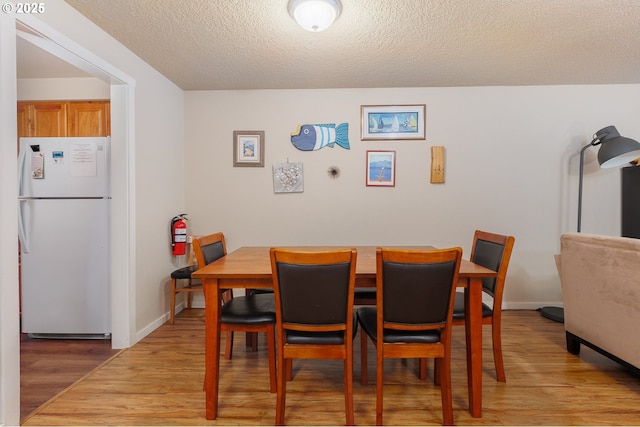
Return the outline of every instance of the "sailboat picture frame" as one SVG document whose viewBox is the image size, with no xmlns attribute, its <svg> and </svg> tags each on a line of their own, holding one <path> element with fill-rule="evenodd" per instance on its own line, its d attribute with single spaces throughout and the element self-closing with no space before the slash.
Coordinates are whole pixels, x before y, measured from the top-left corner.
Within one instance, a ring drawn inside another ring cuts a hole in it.
<svg viewBox="0 0 640 427">
<path fill-rule="evenodd" d="M 363 141 L 370 140 L 425 140 L 426 104 L 414 104 L 412 105 L 361 105 L 361 138 Z"/>
<path fill-rule="evenodd" d="M 395 157 L 396 152 L 393 150 L 367 150 L 366 186 L 376 186 L 395 187 L 395 174 L 396 164 Z"/>
</svg>

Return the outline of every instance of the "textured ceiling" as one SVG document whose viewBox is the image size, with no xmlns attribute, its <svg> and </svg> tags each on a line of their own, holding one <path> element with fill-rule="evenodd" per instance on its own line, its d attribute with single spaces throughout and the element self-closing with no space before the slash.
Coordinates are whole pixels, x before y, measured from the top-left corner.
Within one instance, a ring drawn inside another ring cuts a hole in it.
<svg viewBox="0 0 640 427">
<path fill-rule="evenodd" d="M 640 83 L 640 0 L 342 0 L 342 14 L 330 29 L 320 33 L 305 32 L 288 15 L 286 0 L 64 0 L 184 90 L 241 89 L 413 87 Z"/>
</svg>

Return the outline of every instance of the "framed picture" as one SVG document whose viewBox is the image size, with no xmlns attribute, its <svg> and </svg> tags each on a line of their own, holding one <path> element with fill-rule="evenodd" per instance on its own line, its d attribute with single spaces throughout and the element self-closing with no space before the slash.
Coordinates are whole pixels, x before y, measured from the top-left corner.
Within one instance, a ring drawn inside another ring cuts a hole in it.
<svg viewBox="0 0 640 427">
<path fill-rule="evenodd" d="M 273 167 L 274 193 L 296 193 L 304 191 L 304 182 L 303 163 L 299 162 L 287 162 L 285 163 L 275 163 Z"/>
<path fill-rule="evenodd" d="M 361 140 L 425 140 L 425 119 L 426 105 L 361 105 Z"/>
<path fill-rule="evenodd" d="M 371 150 L 366 152 L 367 157 L 366 178 L 366 186 L 386 186 L 395 187 L 395 151 L 389 151 Z"/>
<path fill-rule="evenodd" d="M 264 131 L 233 131 L 233 167 L 264 167 Z"/>
</svg>

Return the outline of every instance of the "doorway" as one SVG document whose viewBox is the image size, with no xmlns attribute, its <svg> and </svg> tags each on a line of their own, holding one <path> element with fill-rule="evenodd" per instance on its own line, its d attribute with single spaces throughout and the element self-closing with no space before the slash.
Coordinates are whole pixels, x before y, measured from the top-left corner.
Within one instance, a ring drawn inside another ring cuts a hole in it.
<svg viewBox="0 0 640 427">
<path fill-rule="evenodd" d="M 130 214 L 134 201 L 133 197 L 127 195 L 132 194 L 132 173 L 133 166 L 129 160 L 129 154 L 133 149 L 133 132 L 129 124 L 133 122 L 133 91 L 134 81 L 128 76 L 85 49 L 56 32 L 30 16 L 24 16 L 16 20 L 17 37 L 21 38 L 76 68 L 110 85 L 111 111 L 111 165 L 129 165 L 128 169 L 118 170 L 119 174 L 111 172 L 112 203 L 111 244 L 111 286 L 112 348 L 125 348 L 130 346 L 135 338 L 134 310 L 129 297 L 133 275 L 133 259 L 128 248 L 132 246 L 134 221 Z M 114 307 L 130 307 L 127 311 Z"/>
</svg>

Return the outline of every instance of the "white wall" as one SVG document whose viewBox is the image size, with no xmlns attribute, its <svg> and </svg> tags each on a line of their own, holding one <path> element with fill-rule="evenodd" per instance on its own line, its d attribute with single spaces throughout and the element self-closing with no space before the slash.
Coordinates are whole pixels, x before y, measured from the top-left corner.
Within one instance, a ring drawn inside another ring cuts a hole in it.
<svg viewBox="0 0 640 427">
<path fill-rule="evenodd" d="M 88 77 L 84 78 L 41 78 L 17 79 L 17 96 L 18 100 L 28 100 L 32 101 L 47 100 L 108 100 L 110 97 L 110 85 L 96 78 Z"/>
<path fill-rule="evenodd" d="M 185 128 L 187 207 L 194 234 L 224 231 L 230 251 L 242 245 L 312 244 L 365 245 L 431 244 L 439 247 L 461 245 L 468 257 L 474 229 L 480 228 L 517 237 L 505 292 L 505 307 L 530 308 L 562 303 L 561 292 L 553 256 L 559 249 L 559 234 L 575 229 L 577 194 L 577 154 L 599 128 L 614 124 L 624 136 L 640 139 L 639 85 L 610 86 L 498 87 L 232 91 L 193 91 L 185 93 Z M 371 104 L 426 104 L 426 141 L 360 141 L 360 106 Z M 590 163 L 586 169 L 583 214 L 583 232 L 620 235 L 619 170 L 599 170 Z M 327 147 L 315 152 L 301 152 L 291 145 L 290 135 L 299 124 L 338 123 L 348 122 L 351 150 Z M 265 130 L 265 168 L 232 167 L 233 130 Z M 365 187 L 365 150 L 396 149 L 396 184 L 395 188 Z M 304 162 L 304 193 L 273 194 L 272 163 L 287 161 Z M 445 184 L 429 184 L 430 146 L 445 146 Z M 338 166 L 342 172 L 338 179 L 330 179 L 326 171 L 331 166 Z"/>
</svg>

